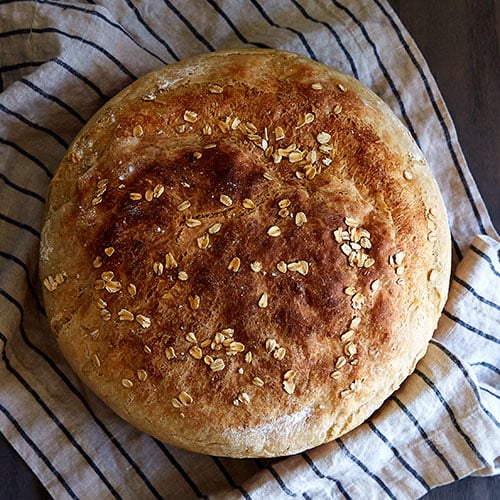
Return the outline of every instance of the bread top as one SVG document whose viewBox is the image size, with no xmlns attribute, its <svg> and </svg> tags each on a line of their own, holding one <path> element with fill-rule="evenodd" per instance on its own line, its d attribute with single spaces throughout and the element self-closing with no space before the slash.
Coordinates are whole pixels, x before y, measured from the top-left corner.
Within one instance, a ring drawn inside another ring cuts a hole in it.
<svg viewBox="0 0 500 500">
<path fill-rule="evenodd" d="M 87 124 L 71 146 L 51 184 L 42 236 L 40 266 L 49 321 L 63 353 L 80 378 L 124 419 L 165 442 L 202 453 L 238 457 L 288 455 L 330 441 L 361 423 L 401 384 L 424 353 L 446 299 L 450 269 L 450 240 L 444 204 L 424 157 L 404 127 L 377 96 L 353 78 L 299 55 L 273 50 L 252 49 L 217 52 L 167 66 L 139 79 L 108 102 Z"/>
</svg>

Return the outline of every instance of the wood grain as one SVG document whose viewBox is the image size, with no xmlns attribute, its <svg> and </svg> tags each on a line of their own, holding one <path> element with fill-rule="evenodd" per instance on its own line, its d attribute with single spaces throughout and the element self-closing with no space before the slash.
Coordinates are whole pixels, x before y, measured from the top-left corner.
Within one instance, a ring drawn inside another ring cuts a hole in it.
<svg viewBox="0 0 500 500">
<path fill-rule="evenodd" d="M 455 125 L 463 152 L 496 228 L 500 228 L 500 75 L 498 13 L 496 0 L 388 0 L 418 45 L 436 80 Z M 434 489 L 422 498 L 426 500 L 497 500 L 500 489 L 500 476 L 490 478 L 471 477 Z"/>
<path fill-rule="evenodd" d="M 421 50 L 435 78 L 454 121 L 463 151 L 496 228 L 500 227 L 500 77 L 498 0 L 489 0 L 390 0 L 393 7 Z"/>
</svg>

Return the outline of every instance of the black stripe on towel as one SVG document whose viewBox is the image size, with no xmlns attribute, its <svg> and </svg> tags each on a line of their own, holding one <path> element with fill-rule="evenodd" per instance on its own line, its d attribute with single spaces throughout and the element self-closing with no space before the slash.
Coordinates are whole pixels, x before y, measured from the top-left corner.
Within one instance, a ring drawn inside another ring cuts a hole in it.
<svg viewBox="0 0 500 500">
<path fill-rule="evenodd" d="M 210 51 L 216 51 L 215 47 L 207 40 L 203 36 L 184 15 L 168 0 L 163 0 L 167 6 L 188 28 L 197 40 L 203 44 Z"/>
<path fill-rule="evenodd" d="M 480 390 L 481 390 L 496 398 L 500 400 L 500 395 L 498 395 L 492 392 L 489 388 L 481 386 L 479 386 Z"/>
<path fill-rule="evenodd" d="M 451 421 L 456 430 L 462 437 L 476 457 L 483 465 L 485 467 L 489 466 L 488 462 L 482 455 L 473 443 L 469 437 L 462 429 L 456 418 L 454 413 L 451 408 L 446 401 L 439 390 L 429 377 L 422 372 L 418 369 L 415 369 L 414 373 L 418 375 L 432 390 L 448 414 Z"/>
<path fill-rule="evenodd" d="M 32 234 L 37 238 L 40 239 L 40 232 L 28 225 L 17 221 L 1 213 L 0 214 L 0 220 L 2 220 L 10 224 L 28 232 Z"/>
<path fill-rule="evenodd" d="M 238 489 L 245 499 L 251 500 L 250 495 L 245 491 L 243 487 L 236 484 L 231 476 L 218 457 L 212 456 L 212 459 L 223 475 L 230 486 L 235 489 Z"/>
<path fill-rule="evenodd" d="M 44 0 L 44 3 L 53 6 L 59 7 L 65 10 L 73 10 L 77 11 L 82 12 L 89 15 L 94 16 L 102 20 L 107 24 L 119 31 L 129 39 L 133 43 L 138 47 L 146 52 L 163 64 L 167 65 L 167 62 L 165 61 L 156 54 L 140 44 L 120 25 L 114 22 L 102 14 L 98 10 L 90 9 L 86 9 L 80 6 L 66 3 L 61 3 L 53 1 L 48 0 Z M 12 0 L 15 1 L 20 1 L 18 0 Z"/>
<path fill-rule="evenodd" d="M 352 57 L 348 50 L 346 48 L 341 39 L 330 24 L 324 21 L 316 20 L 318 19 L 313 18 L 297 0 L 290 0 L 294 5 L 301 13 L 303 17 L 313 22 L 318 23 L 324 26 L 331 34 L 334 38 L 337 44 L 345 56 L 350 65 L 352 74 L 355 78 L 359 79 L 359 75 L 356 66 Z"/>
<path fill-rule="evenodd" d="M 38 309 L 42 315 L 46 318 L 46 313 L 44 308 L 39 299 L 35 288 L 32 283 L 28 267 L 23 261 L 16 256 L 6 252 L 0 250 L 0 257 L 15 263 L 17 265 L 22 268 L 26 275 L 26 280 L 30 291 L 36 303 Z"/>
<path fill-rule="evenodd" d="M 315 463 L 308 455 L 306 452 L 302 452 L 302 456 L 316 475 L 322 479 L 326 479 L 330 481 L 334 482 L 341 494 L 348 500 L 353 500 L 351 496 L 347 492 L 339 480 L 329 475 L 323 474 L 319 469 Z"/>
<path fill-rule="evenodd" d="M 5 184 L 18 192 L 35 199 L 39 201 L 43 204 L 45 204 L 45 200 L 42 196 L 35 192 L 23 187 L 18 185 L 11 181 L 8 177 L 1 173 L 0 174 L 0 178 Z"/>
<path fill-rule="evenodd" d="M 392 452 L 396 458 L 407 471 L 428 491 L 432 488 L 429 485 L 415 469 L 405 460 L 397 449 L 375 425 L 371 420 L 367 421 L 369 427 L 375 434 Z"/>
<path fill-rule="evenodd" d="M 460 261 L 463 259 L 463 255 L 457 242 L 455 239 L 452 231 L 450 231 L 452 244 L 454 250 L 457 257 L 458 261 Z"/>
<path fill-rule="evenodd" d="M 408 116 L 404 104 L 398 91 L 388 71 L 382 62 L 376 45 L 370 37 L 366 29 L 361 21 L 346 7 L 335 0 L 331 0 L 334 5 L 348 15 L 351 19 L 358 27 L 366 40 L 371 47 L 378 65 L 391 90 L 397 101 L 401 115 L 407 127 L 415 141 L 419 144 L 419 140 L 413 126 L 412 122 Z M 452 240 L 457 256 L 461 261 L 462 255 L 459 247 L 452 235 Z"/>
<path fill-rule="evenodd" d="M 46 61 L 24 61 L 19 63 L 8 65 L 0 67 L 0 93 L 5 90 L 3 79 L 2 77 L 4 73 L 21 69 L 33 67 L 38 67 L 46 63 Z"/>
<path fill-rule="evenodd" d="M 224 20 L 240 40 L 241 41 L 246 44 L 250 44 L 262 48 L 271 48 L 263 43 L 255 42 L 249 42 L 244 36 L 238 29 L 229 17 L 217 4 L 214 0 L 206 0 L 213 8 Z"/>
<path fill-rule="evenodd" d="M 484 332 L 481 330 L 467 323 L 446 310 L 447 309 L 443 309 L 443 314 L 456 323 L 468 330 L 484 338 L 497 344 L 500 344 L 500 340 L 489 334 Z"/>
<path fill-rule="evenodd" d="M 28 383 L 11 365 L 5 351 L 5 348 L 7 344 L 7 338 L 0 332 L 0 340 L 4 342 L 4 347 L 2 351 L 2 358 L 7 369 L 18 381 L 24 388 L 34 399 L 46 414 L 58 428 L 70 443 L 80 454 L 115 498 L 120 499 L 121 497 L 108 480 L 105 475 L 81 446 L 74 438 L 70 431 L 66 427 L 57 417 L 39 395 Z M 0 293 L 3 295 L 3 290 L 0 289 Z"/>
<path fill-rule="evenodd" d="M 466 282 L 460 278 L 455 275 L 452 279 L 459 284 L 467 290 L 477 299 L 481 302 L 499 311 L 500 311 L 500 305 L 497 304 L 485 298 L 476 292 L 474 288 Z"/>
<path fill-rule="evenodd" d="M 76 40 L 93 48 L 104 55 L 107 58 L 127 76 L 132 80 L 136 80 L 138 78 L 129 70 L 114 56 L 105 49 L 96 43 L 79 36 L 68 33 L 57 28 L 26 28 L 0 33 L 0 38 L 2 38 L 19 35 L 30 35 L 34 33 L 38 34 L 55 33 L 64 37 Z M 43 41 L 33 42 L 34 43 L 43 43 Z"/>
<path fill-rule="evenodd" d="M 140 13 L 137 7 L 133 4 L 131 0 L 126 0 L 127 4 L 134 14 L 139 22 L 147 31 L 150 35 L 154 38 L 167 50 L 170 55 L 175 61 L 179 61 L 179 57 L 165 40 L 164 38 L 159 36 L 151 27 L 145 20 Z"/>
<path fill-rule="evenodd" d="M 255 0 L 250 0 L 260 14 L 269 25 L 273 27 L 281 29 L 285 29 L 293 33 L 298 36 L 309 55 L 310 59 L 317 60 L 316 56 L 311 48 L 304 35 L 299 31 L 293 28 L 289 27 L 284 27 L 274 22 L 269 16 L 262 6 Z"/>
<path fill-rule="evenodd" d="M 48 62 L 50 60 L 45 60 L 47 61 L 25 61 L 18 63 L 4 66 L 0 67 L 0 73 L 2 73 L 30 67 L 37 67 L 42 65 Z"/>
<path fill-rule="evenodd" d="M 418 143 L 418 137 L 415 131 L 412 123 L 407 114 L 406 109 L 399 93 L 387 69 L 381 59 L 376 45 L 370 37 L 364 25 L 348 8 L 341 4 L 336 0 L 331 0 L 332 3 L 340 10 L 347 14 L 360 30 L 366 40 L 372 49 L 374 55 L 378 65 L 393 94 L 396 99 L 403 119 L 414 140 Z"/>
<path fill-rule="evenodd" d="M 203 498 L 207 499 L 208 497 L 202 494 L 198 487 L 193 481 L 189 475 L 182 467 L 172 454 L 168 449 L 165 444 L 160 441 L 156 439 L 152 438 L 155 443 L 174 467 L 179 473 L 185 481 L 190 487 L 198 498 Z"/>
<path fill-rule="evenodd" d="M 446 142 L 459 177 L 464 187 L 465 192 L 482 233 L 486 233 L 479 211 L 476 205 L 468 184 L 465 179 L 465 176 L 452 143 L 449 128 L 446 126 L 444 118 L 437 104 L 436 100 L 422 67 L 418 62 L 403 36 L 401 31 L 393 19 L 378 0 L 374 0 L 391 24 L 399 39 L 404 48 L 418 72 L 424 85 L 437 118 L 445 136 Z"/>
<path fill-rule="evenodd" d="M 492 421 L 496 427 L 500 427 L 500 423 L 496 419 L 483 404 L 481 400 L 479 392 L 474 382 L 471 378 L 469 374 L 460 360 L 449 350 L 443 345 L 437 341 L 431 338 L 431 343 L 439 349 L 459 368 L 475 395 L 479 405 L 485 413 Z"/>
<path fill-rule="evenodd" d="M 23 327 L 24 319 L 24 309 L 18 301 L 4 290 L 0 288 L 0 295 L 4 296 L 19 312 L 21 317 L 20 328 L 22 338 L 27 347 L 29 348 L 45 360 L 61 380 L 80 401 L 87 410 L 94 421 L 125 459 L 129 463 L 157 499 L 162 497 L 156 490 L 149 480 L 116 438 L 107 428 L 99 418 L 95 415 L 88 402 L 84 399 L 82 395 L 54 362 L 53 360 L 37 347 L 29 340 Z"/>
<path fill-rule="evenodd" d="M 285 483 L 281 477 L 271 464 L 265 468 L 271 473 L 271 474 L 274 478 L 280 487 L 286 495 L 291 497 L 295 497 L 298 495 L 297 494 L 293 492 L 287 487 Z"/>
<path fill-rule="evenodd" d="M 472 251 L 478 255 L 488 263 L 491 270 L 494 274 L 495 276 L 500 277 L 500 273 L 495 267 L 495 265 L 491 258 L 485 253 L 475 246 L 471 244 L 470 248 Z"/>
<path fill-rule="evenodd" d="M 479 366 L 484 367 L 492 371 L 493 371 L 498 375 L 500 375 L 500 369 L 497 367 L 486 362 L 480 361 L 482 362 L 476 362 L 471 364 L 471 366 Z"/>
<path fill-rule="evenodd" d="M 48 93 L 30 81 L 24 78 L 20 78 L 19 81 L 23 83 L 36 93 L 58 105 L 68 112 L 78 120 L 81 124 L 85 124 L 86 120 L 75 110 L 70 106 L 59 98 Z"/>
<path fill-rule="evenodd" d="M 78 500 L 78 496 L 73 491 L 59 471 L 55 468 L 45 455 L 32 439 L 28 435 L 9 411 L 0 403 L 0 410 L 12 424 L 16 430 L 37 456 L 53 474 L 71 498 Z"/>
<path fill-rule="evenodd" d="M 445 466 L 454 480 L 459 480 L 459 477 L 454 470 L 444 455 L 440 452 L 435 444 L 431 440 L 425 431 L 421 426 L 415 417 L 405 405 L 397 397 L 393 395 L 389 399 L 395 402 L 416 428 L 424 441 L 427 445 L 433 452 L 441 461 Z"/>
<path fill-rule="evenodd" d="M 385 492 L 387 496 L 393 500 L 397 500 L 397 499 L 384 482 L 375 474 L 369 470 L 367 466 L 354 455 L 350 452 L 346 446 L 339 437 L 336 441 L 341 449 L 347 457 L 380 486 L 381 489 Z"/>
<path fill-rule="evenodd" d="M 111 98 L 105 94 L 98 86 L 67 63 L 58 58 L 54 58 L 53 62 L 61 67 L 83 82 L 90 88 L 105 102 Z"/>
<path fill-rule="evenodd" d="M 45 133 L 49 135 L 61 145 L 65 150 L 70 146 L 67 142 L 57 134 L 51 130 L 47 128 L 37 124 L 31 121 L 22 115 L 8 108 L 0 103 L 0 110 L 10 116 L 14 117 L 31 128 Z"/>
</svg>

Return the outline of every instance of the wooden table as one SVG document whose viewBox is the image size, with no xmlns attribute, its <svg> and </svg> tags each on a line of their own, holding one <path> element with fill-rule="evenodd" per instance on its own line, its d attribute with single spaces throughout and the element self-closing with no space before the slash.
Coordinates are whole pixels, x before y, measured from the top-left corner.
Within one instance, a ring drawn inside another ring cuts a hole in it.
<svg viewBox="0 0 500 500">
<path fill-rule="evenodd" d="M 500 2 L 496 0 L 389 0 L 422 52 L 435 78 L 454 121 L 463 151 L 496 228 L 500 231 L 500 62 L 499 58 Z"/>
<path fill-rule="evenodd" d="M 421 49 L 438 83 L 455 123 L 464 153 L 496 227 L 500 229 L 500 145 L 500 65 L 498 48 L 500 28 L 498 22 L 499 14 L 497 0 L 389 0 Z M 50 498 L 44 488 L 4 438 L 0 434 L 0 496 L 3 500 L 20 499 L 26 500 Z M 450 499 L 489 500 L 500 498 L 500 476 L 493 478 L 467 478 L 450 485 L 437 488 L 423 498 L 434 500 Z"/>
<path fill-rule="evenodd" d="M 388 0 L 393 7 L 421 50 L 435 78 L 454 121 L 464 154 L 496 228 L 500 230 L 500 110 L 499 8 L 500 4 L 497 0 Z M 467 478 L 452 484 L 436 488 L 423 498 L 427 500 L 491 500 L 500 498 L 500 476 L 492 478 Z"/>
</svg>

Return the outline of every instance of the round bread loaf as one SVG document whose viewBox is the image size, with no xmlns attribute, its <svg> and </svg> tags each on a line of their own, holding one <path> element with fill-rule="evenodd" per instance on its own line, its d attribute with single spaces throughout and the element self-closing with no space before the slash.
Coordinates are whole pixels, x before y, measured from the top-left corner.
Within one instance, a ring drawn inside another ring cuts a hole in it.
<svg viewBox="0 0 500 500">
<path fill-rule="evenodd" d="M 399 387 L 425 352 L 446 299 L 450 272 L 450 238 L 443 201 L 424 157 L 406 129 L 378 97 L 355 79 L 305 57 L 281 51 L 252 49 L 217 52 L 178 62 L 142 77 L 108 102 L 88 123 L 74 141 L 52 181 L 42 235 L 40 268 L 49 322 L 63 354 L 78 376 L 123 419 L 166 443 L 207 454 L 236 457 L 271 457 L 296 453 L 335 439 L 363 422 Z"/>
</svg>

